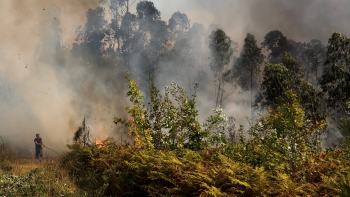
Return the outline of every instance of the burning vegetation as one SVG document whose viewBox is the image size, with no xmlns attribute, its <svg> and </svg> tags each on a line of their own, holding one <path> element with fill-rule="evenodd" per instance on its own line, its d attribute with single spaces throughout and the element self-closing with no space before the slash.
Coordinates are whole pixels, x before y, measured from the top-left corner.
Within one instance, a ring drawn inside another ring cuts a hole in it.
<svg viewBox="0 0 350 197">
<path fill-rule="evenodd" d="M 42 186 L 57 180 L 53 187 L 45 187 L 45 195 L 88 196 L 350 196 L 350 38 L 334 30 L 326 46 L 317 38 L 306 42 L 293 41 L 277 29 L 267 32 L 259 45 L 260 35 L 246 34 L 241 49 L 223 28 L 212 25 L 206 28 L 202 24 L 192 23 L 185 13 L 175 12 L 168 21 L 162 20 L 160 12 L 151 1 L 141 1 L 136 4 L 136 12 L 132 14 L 130 0 L 100 0 L 100 5 L 87 11 L 85 24 L 77 29 L 74 43 L 68 47 L 63 44 L 59 20 L 54 16 L 50 24 L 52 32 L 46 32 L 41 44 L 38 62 L 47 66 L 42 72 L 31 64 L 23 68 L 40 79 L 57 77 L 57 92 L 68 89 L 62 97 L 67 97 L 67 118 L 87 116 L 75 131 L 72 142 L 67 145 L 68 149 L 59 157 L 60 170 L 64 171 L 77 188 L 73 190 L 59 187 L 57 176 L 50 166 L 34 170 L 27 176 L 16 177 L 0 176 L 0 195 L 44 195 L 40 189 L 33 191 L 31 185 Z M 0 69 L 0 101 L 5 104 L 4 109 L 27 104 L 21 100 L 14 100 L 12 94 L 33 93 L 6 84 L 7 80 Z M 5 146 L 0 146 L 0 170 L 10 173 L 13 169 L 6 156 Z M 50 87 L 45 88 L 44 96 L 59 101 Z M 30 95 L 30 103 L 41 103 L 43 95 Z M 76 121 L 70 119 L 69 130 L 76 128 Z M 16 181 L 21 183 L 20 190 L 11 189 Z M 335 136 L 340 132 L 342 136 L 342 144 Z M 48 179 L 41 182 L 33 179 L 41 180 L 49 172 Z M 26 57 L 18 55 L 15 59 L 19 61 Z M 127 80 L 120 80 L 124 74 Z M 165 84 L 171 84 L 160 89 Z"/>
<path fill-rule="evenodd" d="M 299 105 L 298 96 L 291 90 L 285 92 L 286 102 L 278 104 L 275 108 L 271 109 L 268 115 L 262 117 L 246 131 L 243 127 L 237 128 L 230 124 L 230 119 L 225 116 L 220 108 L 216 108 L 213 115 L 209 116 L 204 124 L 198 124 L 198 113 L 195 100 L 196 94 L 188 97 L 184 89 L 174 83 L 167 87 L 163 97 L 150 78 L 150 101 L 147 106 L 143 104 L 143 98 L 136 83 L 127 75 L 129 90 L 127 94 L 133 105 L 126 108 L 128 115 L 127 121 L 117 117 L 114 123 L 124 125 L 134 140 L 134 145 L 117 145 L 116 141 L 112 138 L 105 139 L 102 146 L 95 143 L 91 143 L 85 146 L 80 142 L 68 146 L 70 150 L 62 158 L 62 164 L 74 176 L 76 185 L 94 196 L 121 196 L 125 195 L 138 196 L 262 196 L 325 196 L 346 195 L 350 192 L 348 180 L 349 174 L 348 146 L 344 145 L 343 150 L 322 151 L 320 144 L 319 135 L 325 125 L 325 121 L 314 122 L 309 120 L 305 110 Z M 228 130 L 237 135 L 233 137 L 227 136 Z M 244 133 L 249 133 L 248 139 Z"/>
</svg>

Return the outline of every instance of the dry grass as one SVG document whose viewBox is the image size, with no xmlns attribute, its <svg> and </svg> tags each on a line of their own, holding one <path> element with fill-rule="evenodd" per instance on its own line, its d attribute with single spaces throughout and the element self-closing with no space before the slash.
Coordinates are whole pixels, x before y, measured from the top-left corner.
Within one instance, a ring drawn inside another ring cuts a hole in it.
<svg viewBox="0 0 350 197">
<path fill-rule="evenodd" d="M 13 185 L 12 183 L 8 178 L 3 180 L 9 180 L 10 182 L 3 184 L 8 188 L 16 188 L 16 191 L 23 192 L 16 195 L 20 195 L 47 196 L 88 196 L 82 191 L 77 188 L 69 177 L 67 172 L 60 165 L 59 160 L 55 159 L 46 159 L 40 162 L 36 163 L 34 159 L 22 159 L 11 159 L 5 161 L 13 168 L 9 171 L 5 171 L 0 169 L 0 176 L 6 177 L 10 176 L 17 180 L 17 177 L 24 181 L 19 185 Z M 11 190 L 8 190 L 6 194 L 11 194 Z M 30 185 L 30 189 L 25 185 Z"/>
</svg>

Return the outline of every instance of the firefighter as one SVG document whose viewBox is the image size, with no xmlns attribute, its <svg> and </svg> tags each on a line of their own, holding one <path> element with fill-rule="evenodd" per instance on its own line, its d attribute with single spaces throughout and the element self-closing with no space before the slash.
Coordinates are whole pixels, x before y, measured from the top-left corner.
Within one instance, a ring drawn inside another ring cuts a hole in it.
<svg viewBox="0 0 350 197">
<path fill-rule="evenodd" d="M 36 158 L 36 162 L 40 161 L 42 160 L 43 150 L 43 145 L 45 148 L 45 146 L 42 141 L 42 138 L 40 138 L 40 134 L 38 133 L 37 132 L 36 137 L 34 140 L 35 146 Z"/>
</svg>

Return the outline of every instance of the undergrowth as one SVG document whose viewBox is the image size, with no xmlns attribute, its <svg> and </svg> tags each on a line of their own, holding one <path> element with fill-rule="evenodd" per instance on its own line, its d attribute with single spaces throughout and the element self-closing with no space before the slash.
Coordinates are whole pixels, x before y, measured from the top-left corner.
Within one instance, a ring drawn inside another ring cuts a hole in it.
<svg viewBox="0 0 350 197">
<path fill-rule="evenodd" d="M 286 162 L 272 169 L 267 169 L 263 167 L 255 167 L 249 164 L 236 160 L 230 155 L 228 149 L 236 149 L 236 154 L 244 154 L 233 143 L 219 149 L 208 149 L 200 151 L 195 151 L 187 149 L 169 150 L 153 150 L 141 149 L 133 147 L 117 146 L 111 137 L 103 142 L 102 146 L 92 144 L 86 147 L 82 147 L 77 144 L 70 146 L 71 150 L 62 159 L 62 163 L 70 172 L 71 177 L 76 181 L 77 186 L 86 191 L 92 196 L 308 196 L 336 196 L 350 193 L 349 172 L 350 162 L 342 159 L 343 155 L 342 151 L 324 152 L 316 154 L 312 153 L 308 155 L 309 160 L 298 167 L 292 174 L 285 171 Z"/>
<path fill-rule="evenodd" d="M 326 122 L 312 122 L 306 119 L 305 113 L 297 101 L 297 96 L 293 91 L 289 90 L 284 93 L 288 102 L 279 105 L 245 131 L 242 126 L 236 131 L 230 122 L 231 118 L 225 116 L 220 107 L 213 110 L 214 114 L 208 117 L 206 122 L 201 125 L 198 121 L 198 113 L 195 100 L 196 94 L 189 98 L 184 90 L 175 83 L 165 89 L 165 95 L 161 96 L 151 78 L 150 83 L 150 101 L 146 107 L 135 82 L 127 76 L 129 90 L 128 95 L 133 105 L 125 109 L 132 118 L 128 120 L 116 118 L 114 123 L 125 125 L 134 140 L 134 144 L 125 146 L 118 145 L 113 138 L 108 138 L 98 145 L 93 143 L 83 144 L 78 140 L 68 146 L 69 150 L 61 158 L 61 164 L 69 173 L 76 186 L 85 191 L 91 196 L 218 196 L 349 196 L 350 192 L 349 173 L 350 164 L 347 149 L 324 152 L 320 149 L 319 134 Z"/>
</svg>

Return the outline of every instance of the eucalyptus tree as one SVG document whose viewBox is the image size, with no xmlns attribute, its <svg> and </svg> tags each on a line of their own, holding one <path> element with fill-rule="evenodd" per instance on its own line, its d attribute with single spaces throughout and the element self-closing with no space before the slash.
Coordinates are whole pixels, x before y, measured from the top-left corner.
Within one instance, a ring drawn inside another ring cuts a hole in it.
<svg viewBox="0 0 350 197">
<path fill-rule="evenodd" d="M 290 55 L 291 54 L 286 53 L 281 63 L 288 69 L 290 78 L 290 85 L 291 89 L 295 92 L 298 97 L 299 102 L 304 109 L 307 117 L 310 121 L 315 124 L 318 122 L 323 121 L 326 117 L 325 109 L 322 106 L 323 97 L 318 89 L 308 81 L 304 79 L 305 72 L 301 63 L 295 58 Z"/>
<path fill-rule="evenodd" d="M 253 118 L 253 89 L 258 83 L 259 73 L 261 72 L 261 68 L 263 61 L 264 57 L 262 53 L 261 52 L 261 48 L 258 47 L 256 43 L 257 42 L 254 35 L 248 33 L 244 41 L 243 49 L 241 53 L 239 64 L 239 69 L 238 69 L 242 79 L 241 81 L 249 81 L 249 86 L 248 84 L 251 94 L 251 118 Z M 248 80 L 242 75 L 246 70 L 249 74 L 249 78 Z"/>
<path fill-rule="evenodd" d="M 169 53 L 168 59 L 165 59 L 167 67 L 173 73 L 178 74 L 183 82 L 183 87 L 186 83 L 186 86 L 189 90 L 190 94 L 192 94 L 193 84 L 198 83 L 203 77 L 202 56 L 202 48 L 204 35 L 203 34 L 204 28 L 202 24 L 194 23 L 191 27 L 190 21 L 187 16 L 187 15 L 179 12 L 175 12 L 169 20 L 168 26 L 169 32 L 169 38 L 171 39 L 172 47 Z"/>
<path fill-rule="evenodd" d="M 104 39 L 109 42 L 110 42 L 110 48 L 113 49 L 117 49 L 118 53 L 120 51 L 120 47 L 122 46 L 123 41 L 121 37 L 120 26 L 122 20 L 125 14 L 128 13 L 128 0 L 100 0 L 101 4 L 106 6 L 107 10 L 106 10 L 109 15 L 111 19 L 111 21 L 108 25 L 108 36 Z"/>
<path fill-rule="evenodd" d="M 76 31 L 77 35 L 71 51 L 73 55 L 79 60 L 83 62 L 85 65 L 97 67 L 106 65 L 105 62 L 106 60 L 105 55 L 109 52 L 105 49 L 107 44 L 104 39 L 105 39 L 107 30 L 107 26 L 108 22 L 105 18 L 105 9 L 101 7 L 98 7 L 94 9 L 89 9 L 86 14 L 87 20 L 86 24 L 82 27 L 81 25 Z"/>
<path fill-rule="evenodd" d="M 153 2 L 149 1 L 142 1 L 137 4 L 136 11 L 137 12 L 136 17 L 138 25 L 137 36 L 135 40 L 138 44 L 139 56 L 139 67 L 142 73 L 144 74 L 143 79 L 147 81 L 149 75 L 155 76 L 157 68 L 163 57 L 168 53 L 169 41 L 168 31 L 166 22 L 161 20 L 160 11 L 155 8 Z"/>
<path fill-rule="evenodd" d="M 275 31 L 271 31 L 265 35 L 264 40 L 261 44 L 263 48 L 267 50 L 269 53 L 268 58 L 270 63 L 280 63 L 281 59 L 282 60 L 284 53 L 288 51 L 288 44 L 286 36 L 283 35 L 282 32 L 281 32 L 277 30 L 273 30 Z"/>
<path fill-rule="evenodd" d="M 211 59 L 210 66 L 213 72 L 216 79 L 215 90 L 215 100 L 216 106 L 220 106 L 222 105 L 223 97 L 225 91 L 224 87 L 227 75 L 227 69 L 233 54 L 233 50 L 231 46 L 231 41 L 230 37 L 226 35 L 226 34 L 223 30 L 219 29 L 215 30 L 217 31 L 213 31 L 209 37 L 209 44 L 211 55 Z"/>
<path fill-rule="evenodd" d="M 320 40 L 313 39 L 308 43 L 306 43 L 306 46 L 304 51 L 303 52 L 304 61 L 306 65 L 306 80 L 308 81 L 312 81 L 316 82 L 313 84 L 317 84 L 317 79 L 320 72 L 319 66 L 322 70 L 322 65 L 324 64 L 326 56 L 326 47 L 322 44 Z M 311 80 L 310 78 L 311 77 L 315 80 Z"/>
<path fill-rule="evenodd" d="M 185 13 L 175 12 L 171 17 L 169 20 L 168 25 L 169 30 L 175 41 L 178 37 L 179 38 L 185 37 L 190 28 L 190 21 Z"/>
<path fill-rule="evenodd" d="M 267 63 L 264 70 L 263 77 L 263 81 L 261 85 L 262 93 L 258 97 L 256 104 L 262 107 L 276 108 L 279 104 L 288 102 L 287 98 L 284 94 L 286 91 L 291 90 L 297 95 L 298 101 L 304 109 L 307 117 L 312 123 L 316 124 L 317 122 L 324 121 L 325 117 L 325 112 L 321 105 L 322 99 L 323 99 L 320 95 L 318 90 L 311 84 L 303 79 L 304 73 L 302 66 L 296 59 L 289 54 L 285 54 L 281 64 L 273 64 Z"/>
<path fill-rule="evenodd" d="M 317 79 L 320 72 L 319 71 L 319 67 L 321 67 L 325 60 L 326 51 L 326 47 L 322 44 L 320 40 L 318 40 L 314 39 L 309 42 L 306 43 L 296 42 L 293 40 L 288 40 L 288 52 L 299 61 L 302 65 L 305 72 L 304 80 L 311 82 L 315 85 L 317 84 Z"/>
<path fill-rule="evenodd" d="M 327 103 L 328 107 L 338 110 L 345 111 L 347 104 L 350 99 L 350 38 L 343 34 L 339 32 L 334 32 L 328 42 L 324 72 L 319 81 L 321 87 L 323 92 L 327 98 Z"/>
</svg>

